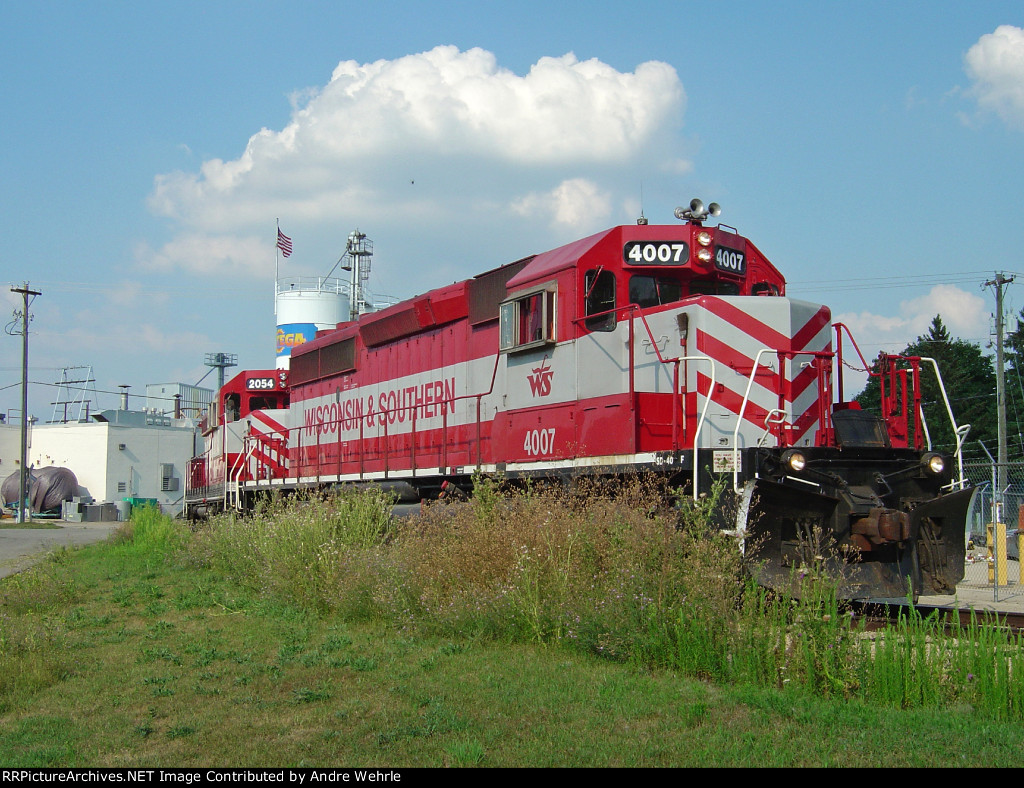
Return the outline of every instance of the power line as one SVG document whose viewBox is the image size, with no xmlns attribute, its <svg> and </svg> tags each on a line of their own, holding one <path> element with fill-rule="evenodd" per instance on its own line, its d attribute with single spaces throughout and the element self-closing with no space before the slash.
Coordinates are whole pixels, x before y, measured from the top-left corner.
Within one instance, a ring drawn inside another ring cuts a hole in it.
<svg viewBox="0 0 1024 788">
<path fill-rule="evenodd" d="M 29 381 L 30 384 L 36 386 L 59 387 L 60 383 L 55 383 L 44 381 Z M 146 394 L 147 399 L 156 400 L 160 400 L 170 402 L 174 402 L 174 397 L 151 395 Z M 122 392 L 118 391 L 99 389 L 91 389 L 98 393 L 116 395 L 120 396 Z M 12 386 L 2 387 L 0 390 L 11 387 L 19 384 L 12 384 Z"/>
<path fill-rule="evenodd" d="M 892 277 L 874 277 L 868 278 L 815 280 L 787 279 L 787 290 L 813 290 L 825 292 L 867 290 L 936 286 L 942 284 L 976 284 L 985 272 L 963 272 L 954 274 L 939 274 Z"/>
</svg>

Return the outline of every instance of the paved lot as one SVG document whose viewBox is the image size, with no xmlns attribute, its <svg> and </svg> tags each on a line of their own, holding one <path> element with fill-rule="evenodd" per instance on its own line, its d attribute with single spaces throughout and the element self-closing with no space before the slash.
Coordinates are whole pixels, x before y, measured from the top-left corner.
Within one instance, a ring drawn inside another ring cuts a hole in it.
<svg viewBox="0 0 1024 788">
<path fill-rule="evenodd" d="M 23 570 L 46 555 L 50 551 L 64 546 L 69 548 L 101 541 L 107 538 L 122 524 L 117 522 L 101 523 L 76 523 L 54 522 L 59 527 L 55 529 L 19 528 L 0 528 L 0 579 Z"/>
</svg>

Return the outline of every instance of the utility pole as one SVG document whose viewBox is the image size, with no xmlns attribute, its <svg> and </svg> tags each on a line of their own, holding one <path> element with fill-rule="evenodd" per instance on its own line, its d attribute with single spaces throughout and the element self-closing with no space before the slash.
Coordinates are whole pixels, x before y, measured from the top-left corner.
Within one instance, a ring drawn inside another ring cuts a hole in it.
<svg viewBox="0 0 1024 788">
<path fill-rule="evenodd" d="M 23 341 L 22 376 L 22 417 L 21 422 L 20 447 L 19 522 L 24 523 L 28 521 L 26 506 L 29 490 L 29 477 L 27 464 L 28 432 L 28 362 L 29 334 L 28 325 L 30 321 L 29 310 L 29 296 L 40 296 L 42 292 L 30 290 L 27 282 L 20 288 L 11 288 L 11 292 L 20 293 L 23 298 L 23 308 L 20 316 L 22 324 L 21 332 Z"/>
<path fill-rule="evenodd" d="M 1014 277 L 1006 278 L 1002 272 L 997 272 L 994 279 L 985 283 L 985 287 L 994 287 L 996 302 L 995 328 L 996 340 L 996 390 L 997 412 L 997 435 L 996 490 L 994 490 L 995 498 L 999 503 L 998 519 L 1002 522 L 1003 515 L 1001 510 L 1002 494 L 1007 485 L 1007 441 L 1004 354 L 1004 322 L 1003 295 L 1005 286 L 1014 281 Z"/>
</svg>

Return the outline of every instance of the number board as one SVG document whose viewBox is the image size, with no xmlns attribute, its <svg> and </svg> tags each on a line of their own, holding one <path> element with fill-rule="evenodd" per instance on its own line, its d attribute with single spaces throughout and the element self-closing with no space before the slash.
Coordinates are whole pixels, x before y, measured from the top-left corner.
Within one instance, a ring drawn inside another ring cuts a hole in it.
<svg viewBox="0 0 1024 788">
<path fill-rule="evenodd" d="M 253 391 L 266 391 L 275 389 L 276 385 L 275 377 L 251 377 L 246 379 L 246 390 Z"/>
<path fill-rule="evenodd" d="M 717 246 L 715 256 L 715 267 L 724 272 L 740 275 L 745 275 L 746 271 L 746 257 L 744 252 L 721 246 Z"/>
<path fill-rule="evenodd" d="M 685 265 L 689 260 L 689 248 L 686 241 L 629 241 L 624 246 L 623 255 L 625 263 L 633 265 Z"/>
</svg>

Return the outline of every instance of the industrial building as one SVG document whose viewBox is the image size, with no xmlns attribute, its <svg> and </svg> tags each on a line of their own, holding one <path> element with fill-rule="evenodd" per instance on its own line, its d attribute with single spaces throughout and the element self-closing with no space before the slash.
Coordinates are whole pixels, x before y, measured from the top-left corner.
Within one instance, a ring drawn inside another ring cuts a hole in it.
<svg viewBox="0 0 1024 788">
<path fill-rule="evenodd" d="M 118 502 L 127 499 L 145 499 L 155 501 L 165 513 L 175 516 L 182 511 L 184 469 L 195 450 L 197 420 L 192 418 L 176 418 L 148 411 L 108 410 L 92 415 L 92 421 L 37 425 L 33 428 L 28 456 L 31 469 L 49 466 L 65 467 L 74 472 L 79 482 L 79 495 L 92 498 L 97 502 Z"/>
<path fill-rule="evenodd" d="M 147 388 L 155 390 L 152 396 L 162 398 L 167 394 L 173 408 L 178 394 L 180 417 L 165 414 L 162 407 L 128 411 L 128 393 L 122 393 L 120 408 L 94 413 L 78 420 L 42 424 L 35 422 L 29 426 L 27 457 L 29 468 L 61 467 L 73 471 L 78 482 L 77 496 L 86 502 L 119 504 L 127 500 L 155 502 L 167 514 L 175 516 L 182 512 L 185 469 L 196 448 L 199 407 L 206 408 L 213 395 L 212 390 L 181 384 L 158 384 Z M 0 424 L 0 479 L 20 471 L 20 424 Z"/>
<path fill-rule="evenodd" d="M 214 397 L 214 389 L 180 383 L 146 384 L 145 410 L 175 417 L 190 417 L 198 420 L 203 413 L 207 412 Z"/>
</svg>

